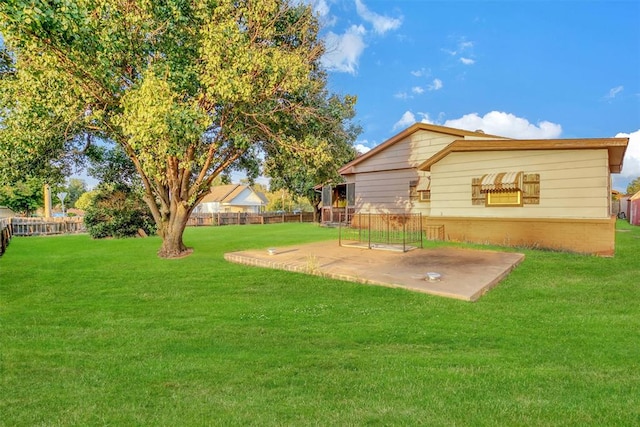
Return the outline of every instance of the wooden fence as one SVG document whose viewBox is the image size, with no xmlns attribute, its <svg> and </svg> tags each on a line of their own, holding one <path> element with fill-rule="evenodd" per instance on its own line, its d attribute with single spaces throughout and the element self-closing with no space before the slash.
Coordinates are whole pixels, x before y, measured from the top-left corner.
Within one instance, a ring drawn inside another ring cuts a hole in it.
<svg viewBox="0 0 640 427">
<path fill-rule="evenodd" d="M 16 236 L 30 236 L 49 235 L 69 233 L 74 233 L 87 232 L 82 217 L 64 218 L 21 218 L 15 217 L 10 220 L 11 235 Z"/>
<path fill-rule="evenodd" d="M 10 220 L 8 218 L 0 219 L 0 256 L 4 254 L 10 242 L 12 236 Z"/>
<path fill-rule="evenodd" d="M 189 219 L 187 226 L 211 226 L 234 225 L 261 224 L 288 223 L 295 222 L 314 222 L 314 215 L 312 212 L 292 213 L 239 213 L 217 213 L 192 215 Z"/>
</svg>

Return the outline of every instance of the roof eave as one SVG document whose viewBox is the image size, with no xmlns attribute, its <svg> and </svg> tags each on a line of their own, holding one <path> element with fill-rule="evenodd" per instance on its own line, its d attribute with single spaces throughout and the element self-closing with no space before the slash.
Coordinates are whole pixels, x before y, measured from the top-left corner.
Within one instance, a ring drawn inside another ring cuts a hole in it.
<svg viewBox="0 0 640 427">
<path fill-rule="evenodd" d="M 608 149 L 609 167 L 611 173 L 619 173 L 622 169 L 623 158 L 627 148 L 629 139 L 627 138 L 599 138 L 597 139 L 563 139 L 541 140 L 460 140 L 454 141 L 418 166 L 418 170 L 425 171 L 430 171 L 432 165 L 438 162 L 451 153 L 456 152 L 501 151 L 546 150 L 577 149 Z"/>
</svg>

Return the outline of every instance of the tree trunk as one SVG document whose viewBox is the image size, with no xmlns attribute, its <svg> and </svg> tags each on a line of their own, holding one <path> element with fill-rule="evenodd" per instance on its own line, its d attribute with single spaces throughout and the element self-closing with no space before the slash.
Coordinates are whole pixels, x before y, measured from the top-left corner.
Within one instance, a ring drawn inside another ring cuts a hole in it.
<svg viewBox="0 0 640 427">
<path fill-rule="evenodd" d="M 162 258 L 177 258 L 187 256 L 193 252 L 193 248 L 187 248 L 183 242 L 183 233 L 189 218 L 189 211 L 182 209 L 177 209 L 172 215 L 161 223 L 158 227 L 158 233 L 163 240 L 162 245 L 158 252 L 158 256 Z"/>
</svg>

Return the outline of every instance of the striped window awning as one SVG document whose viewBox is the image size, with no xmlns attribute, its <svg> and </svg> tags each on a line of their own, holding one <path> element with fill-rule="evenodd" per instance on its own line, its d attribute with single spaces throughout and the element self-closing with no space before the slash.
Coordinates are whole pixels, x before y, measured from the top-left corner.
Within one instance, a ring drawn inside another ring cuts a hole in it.
<svg viewBox="0 0 640 427">
<path fill-rule="evenodd" d="M 485 193 L 489 192 L 512 191 L 521 190 L 522 176 L 523 172 L 502 172 L 500 173 L 491 173 L 483 176 L 481 182 L 481 192 Z"/>
<path fill-rule="evenodd" d="M 430 190 L 431 178 L 430 176 L 422 176 L 418 181 L 416 187 L 416 191 L 420 192 L 423 191 L 428 191 Z"/>
</svg>

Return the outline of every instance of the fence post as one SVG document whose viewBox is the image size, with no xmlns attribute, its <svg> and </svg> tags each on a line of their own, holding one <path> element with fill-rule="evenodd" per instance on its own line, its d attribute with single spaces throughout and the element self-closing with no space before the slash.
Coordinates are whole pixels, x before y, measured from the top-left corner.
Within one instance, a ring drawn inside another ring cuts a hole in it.
<svg viewBox="0 0 640 427">
<path fill-rule="evenodd" d="M 371 212 L 369 212 L 368 215 L 368 248 L 371 249 Z"/>
<path fill-rule="evenodd" d="M 339 246 L 342 246 L 341 237 L 342 225 L 340 220 L 338 225 L 339 231 Z"/>
<path fill-rule="evenodd" d="M 403 252 L 406 252 L 406 222 L 407 218 L 403 218 L 402 225 L 403 223 Z"/>
<path fill-rule="evenodd" d="M 386 232 L 387 240 L 387 244 L 390 244 L 390 213 L 387 213 L 387 234 Z"/>
</svg>

